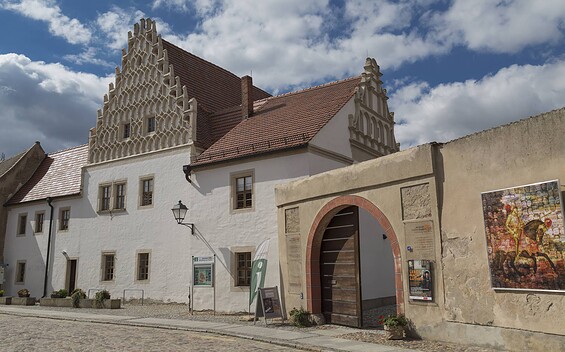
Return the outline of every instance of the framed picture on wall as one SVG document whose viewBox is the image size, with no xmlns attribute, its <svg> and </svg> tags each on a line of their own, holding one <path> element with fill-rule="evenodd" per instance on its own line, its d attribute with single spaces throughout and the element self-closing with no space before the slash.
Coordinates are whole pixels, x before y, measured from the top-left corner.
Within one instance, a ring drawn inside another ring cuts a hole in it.
<svg viewBox="0 0 565 352">
<path fill-rule="evenodd" d="M 508 289 L 555 291 L 565 291 L 565 237 L 561 188 L 558 179 L 486 192 L 481 194 L 491 282 L 493 289 Z"/>
<path fill-rule="evenodd" d="M 430 260 L 408 260 L 409 278 L 409 299 L 413 300 L 428 301 L 433 301 L 433 286 L 432 265 Z"/>
</svg>

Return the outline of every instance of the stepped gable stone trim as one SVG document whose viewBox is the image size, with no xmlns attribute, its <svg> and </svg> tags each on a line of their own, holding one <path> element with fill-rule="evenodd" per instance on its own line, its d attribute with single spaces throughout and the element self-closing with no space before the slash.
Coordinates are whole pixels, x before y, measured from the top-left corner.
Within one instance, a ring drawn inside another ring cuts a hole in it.
<svg viewBox="0 0 565 352">
<path fill-rule="evenodd" d="M 128 49 L 122 49 L 122 72 L 117 66 L 115 82 L 109 84 L 109 91 L 104 97 L 103 108 L 98 111 L 96 127 L 90 130 L 89 147 L 89 163 L 93 164 L 171 147 L 188 144 L 194 137 L 192 128 L 196 123 L 197 100 L 189 96 L 186 86 L 182 86 L 179 77 L 170 63 L 167 51 L 164 47 L 163 41 L 157 33 L 155 22 L 150 19 L 143 19 L 134 25 L 134 32 L 128 32 Z M 156 128 L 154 132 L 147 129 L 147 119 L 155 117 Z M 123 132 L 124 124 L 129 124 L 130 136 L 125 136 Z"/>
<path fill-rule="evenodd" d="M 7 205 L 11 205 L 39 200 L 49 197 L 57 197 L 75 195 L 80 194 L 81 190 L 82 174 L 82 167 L 86 165 L 88 154 L 88 146 L 86 144 L 50 154 L 43 160 L 33 175 L 7 203 Z"/>
</svg>

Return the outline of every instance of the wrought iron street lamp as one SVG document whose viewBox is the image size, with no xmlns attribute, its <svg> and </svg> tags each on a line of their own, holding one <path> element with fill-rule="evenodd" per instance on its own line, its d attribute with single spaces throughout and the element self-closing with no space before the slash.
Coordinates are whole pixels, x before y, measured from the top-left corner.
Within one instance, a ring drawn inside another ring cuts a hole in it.
<svg viewBox="0 0 565 352">
<path fill-rule="evenodd" d="M 179 225 L 183 225 L 189 227 L 191 230 L 191 234 L 194 235 L 194 224 L 192 223 L 184 223 L 183 221 L 185 217 L 188 210 L 188 208 L 179 200 L 178 204 L 175 204 L 171 210 L 172 210 L 175 219 Z"/>
</svg>

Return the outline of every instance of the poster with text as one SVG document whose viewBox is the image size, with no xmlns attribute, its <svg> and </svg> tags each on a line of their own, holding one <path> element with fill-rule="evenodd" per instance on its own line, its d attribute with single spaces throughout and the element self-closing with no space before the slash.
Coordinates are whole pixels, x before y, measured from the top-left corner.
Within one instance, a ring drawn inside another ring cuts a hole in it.
<svg viewBox="0 0 565 352">
<path fill-rule="evenodd" d="M 482 204 L 492 288 L 497 289 L 511 289 L 565 291 L 565 239 L 563 215 L 563 207 L 560 186 L 558 180 L 554 180 L 482 193 Z"/>
<path fill-rule="evenodd" d="M 433 299 L 433 289 L 432 274 L 431 261 L 427 260 L 408 260 L 409 276 L 409 299 L 415 300 L 432 301 Z"/>
</svg>

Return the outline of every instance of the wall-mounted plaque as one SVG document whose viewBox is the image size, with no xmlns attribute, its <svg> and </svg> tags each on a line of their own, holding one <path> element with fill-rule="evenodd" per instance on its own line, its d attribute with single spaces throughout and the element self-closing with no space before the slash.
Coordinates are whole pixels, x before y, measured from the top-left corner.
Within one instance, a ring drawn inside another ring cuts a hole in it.
<svg viewBox="0 0 565 352">
<path fill-rule="evenodd" d="M 435 260 L 435 253 L 433 223 L 431 220 L 424 220 L 420 221 L 408 222 L 404 224 L 407 254 L 407 259 L 422 260 L 420 259 Z"/>
<path fill-rule="evenodd" d="M 193 271 L 194 275 L 193 280 L 194 286 L 213 286 L 213 266 L 212 262 L 207 264 L 193 264 Z"/>
</svg>

